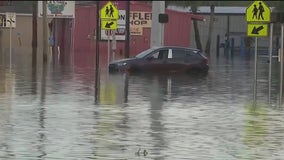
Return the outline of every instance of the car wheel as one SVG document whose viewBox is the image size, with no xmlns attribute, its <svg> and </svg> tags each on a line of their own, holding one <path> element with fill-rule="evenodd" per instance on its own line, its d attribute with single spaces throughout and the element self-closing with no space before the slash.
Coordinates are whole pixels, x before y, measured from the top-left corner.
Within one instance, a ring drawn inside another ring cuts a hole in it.
<svg viewBox="0 0 284 160">
<path fill-rule="evenodd" d="M 208 69 L 204 68 L 203 69 L 199 68 L 192 68 L 188 69 L 188 72 L 186 73 L 197 75 L 203 74 L 207 74 L 208 73 Z"/>
<path fill-rule="evenodd" d="M 129 72 L 140 72 L 141 70 L 137 67 L 133 66 L 129 68 Z"/>
</svg>

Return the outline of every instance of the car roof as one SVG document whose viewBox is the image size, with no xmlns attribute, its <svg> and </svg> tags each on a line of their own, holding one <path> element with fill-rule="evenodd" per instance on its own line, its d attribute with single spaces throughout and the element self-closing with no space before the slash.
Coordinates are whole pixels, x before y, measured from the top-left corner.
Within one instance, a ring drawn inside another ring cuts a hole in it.
<svg viewBox="0 0 284 160">
<path fill-rule="evenodd" d="M 191 50 L 200 51 L 199 49 L 195 48 L 184 47 L 178 46 L 155 46 L 151 48 L 156 49 L 187 49 Z"/>
</svg>

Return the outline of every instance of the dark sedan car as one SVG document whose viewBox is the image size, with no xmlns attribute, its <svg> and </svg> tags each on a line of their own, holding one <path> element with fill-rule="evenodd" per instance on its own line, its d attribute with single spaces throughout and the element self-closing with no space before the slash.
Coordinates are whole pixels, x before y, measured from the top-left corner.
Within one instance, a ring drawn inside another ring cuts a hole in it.
<svg viewBox="0 0 284 160">
<path fill-rule="evenodd" d="M 208 64 L 208 59 L 202 54 L 200 50 L 191 48 L 179 47 L 165 46 L 163 47 L 154 47 L 144 51 L 140 53 L 133 58 L 123 59 L 115 61 L 109 64 L 109 72 L 118 72 L 122 71 L 133 72 L 191 72 L 192 71 L 197 72 L 208 72 L 209 67 Z"/>
</svg>

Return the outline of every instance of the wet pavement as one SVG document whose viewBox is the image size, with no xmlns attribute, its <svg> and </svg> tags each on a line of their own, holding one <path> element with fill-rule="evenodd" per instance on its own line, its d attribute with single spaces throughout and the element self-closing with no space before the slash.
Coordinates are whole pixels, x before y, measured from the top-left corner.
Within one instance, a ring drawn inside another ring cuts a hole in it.
<svg viewBox="0 0 284 160">
<path fill-rule="evenodd" d="M 101 71 L 100 80 L 99 103 L 95 103 L 95 74 L 93 65 L 65 65 L 49 62 L 46 68 L 39 65 L 36 71 L 32 69 L 30 55 L 19 54 L 13 56 L 13 64 L 10 70 L 7 55 L 2 56 L 0 63 L 0 159 L 10 160 L 15 159 L 27 160 L 50 159 L 66 159 L 70 160 L 97 159 L 133 160 L 138 159 L 169 160 L 194 159 L 203 160 L 224 159 L 228 160 L 247 159 L 270 160 L 283 159 L 284 155 L 284 118 L 283 107 L 279 105 L 279 66 L 277 60 L 273 60 L 271 105 L 268 105 L 268 67 L 267 58 L 260 57 L 258 66 L 257 99 L 257 105 L 253 106 L 254 57 L 248 58 L 236 56 L 227 58 L 222 55 L 219 59 L 214 58 L 210 59 L 210 69 L 208 75 L 163 75 L 143 74 L 135 75 L 117 74 L 109 75 L 103 67 Z"/>
</svg>

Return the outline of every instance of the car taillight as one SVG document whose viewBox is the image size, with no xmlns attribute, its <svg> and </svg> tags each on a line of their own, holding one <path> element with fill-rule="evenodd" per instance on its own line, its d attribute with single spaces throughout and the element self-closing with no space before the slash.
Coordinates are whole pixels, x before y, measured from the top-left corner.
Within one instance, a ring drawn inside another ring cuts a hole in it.
<svg viewBox="0 0 284 160">
<path fill-rule="evenodd" d="M 204 58 L 204 61 L 207 65 L 209 62 L 208 58 Z"/>
</svg>

